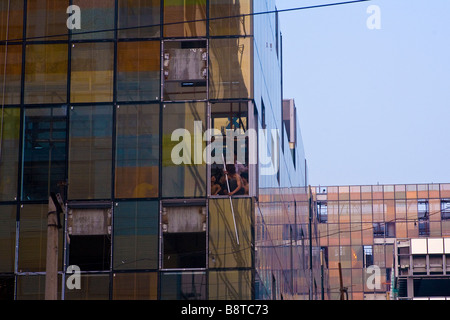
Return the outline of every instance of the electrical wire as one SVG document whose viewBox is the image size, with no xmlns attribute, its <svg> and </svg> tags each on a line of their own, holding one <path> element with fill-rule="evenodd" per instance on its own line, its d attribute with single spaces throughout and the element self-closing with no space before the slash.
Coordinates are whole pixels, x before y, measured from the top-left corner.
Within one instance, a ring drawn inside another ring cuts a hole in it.
<svg viewBox="0 0 450 320">
<path fill-rule="evenodd" d="M 301 7 L 297 7 L 277 10 L 271 10 L 267 11 L 244 14 L 226 16 L 210 18 L 178 21 L 176 22 L 162 23 L 147 25 L 131 27 L 126 27 L 118 28 L 120 27 L 106 29 L 78 32 L 71 34 L 77 36 L 91 34 L 107 32 L 123 31 L 140 29 L 157 27 L 162 26 L 169 26 L 181 24 L 185 24 L 220 20 L 240 18 L 271 14 L 275 14 L 296 11 L 313 9 L 336 6 L 353 4 L 371 1 L 372 0 L 356 0 L 352 1 L 340 2 L 309 6 Z M 8 41 L 14 42 L 45 39 L 52 38 L 65 37 L 70 35 L 70 33 L 65 33 L 63 34 L 49 35 L 23 38 L 11 39 Z M 6 40 L 0 40 L 0 42 L 4 42 Z"/>
</svg>

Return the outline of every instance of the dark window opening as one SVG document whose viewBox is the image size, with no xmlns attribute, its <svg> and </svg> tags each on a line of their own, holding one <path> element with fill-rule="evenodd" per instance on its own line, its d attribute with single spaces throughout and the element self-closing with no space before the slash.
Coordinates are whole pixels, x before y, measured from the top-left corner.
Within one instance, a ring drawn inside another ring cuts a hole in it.
<svg viewBox="0 0 450 320">
<path fill-rule="evenodd" d="M 0 299 L 1 301 L 8 300 L 14 300 L 14 276 L 3 276 L 1 277 L 0 278 Z"/>
<path fill-rule="evenodd" d="M 450 218 L 450 199 L 444 199 L 446 200 L 441 200 L 441 214 L 442 220 L 449 220 Z"/>
<path fill-rule="evenodd" d="M 111 256 L 111 218 L 112 212 L 110 203 L 100 203 L 96 206 L 92 204 L 90 208 L 87 204 L 79 205 L 69 204 L 68 219 L 68 226 L 69 242 L 68 253 L 69 265 L 75 265 L 79 267 L 81 271 L 101 271 L 110 270 Z"/>
<path fill-rule="evenodd" d="M 164 268 L 167 269 L 201 268 L 206 268 L 206 233 L 184 233 L 164 234 Z"/>
<path fill-rule="evenodd" d="M 367 268 L 373 265 L 373 247 L 371 246 L 363 246 L 364 254 L 364 268 Z"/>
<path fill-rule="evenodd" d="M 422 200 L 423 201 L 418 201 L 418 216 L 419 220 L 422 219 L 428 219 L 429 217 L 428 201 Z"/>
<path fill-rule="evenodd" d="M 317 203 L 317 216 L 319 223 L 327 223 L 327 215 L 328 217 L 327 210 L 327 202 L 319 201 Z"/>
<path fill-rule="evenodd" d="M 162 242 L 163 254 L 162 269 L 197 269 L 206 267 L 206 208 L 199 206 L 169 207 L 163 208 L 162 219 L 162 229 L 163 235 Z"/>
<path fill-rule="evenodd" d="M 101 271 L 110 269 L 111 241 L 110 237 L 106 235 L 84 235 L 82 236 L 70 236 L 69 265 L 75 265 L 79 267 L 81 271 Z"/>
<path fill-rule="evenodd" d="M 383 238 L 385 235 L 385 224 L 383 223 L 373 223 L 373 236 L 376 238 Z"/>
<path fill-rule="evenodd" d="M 430 234 L 430 230 L 429 221 L 427 220 L 419 220 L 418 224 L 419 230 L 419 236 L 421 236 L 428 237 Z"/>
</svg>

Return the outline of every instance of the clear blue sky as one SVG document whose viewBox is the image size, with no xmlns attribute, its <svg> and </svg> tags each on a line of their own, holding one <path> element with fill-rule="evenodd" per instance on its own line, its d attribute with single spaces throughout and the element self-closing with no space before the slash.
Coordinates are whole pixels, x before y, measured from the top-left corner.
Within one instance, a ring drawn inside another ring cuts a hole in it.
<svg viewBox="0 0 450 320">
<path fill-rule="evenodd" d="M 450 183 L 450 0 L 373 0 L 368 2 L 285 13 L 280 14 L 284 52 L 284 98 L 295 98 L 299 113 L 304 146 L 309 167 L 309 183 L 313 185 L 335 185 L 425 183 Z M 279 9 L 338 2 L 334 0 L 276 0 Z M 365 22 L 370 16 L 366 9 L 371 5 L 377 5 L 381 10 L 381 30 L 369 30 Z"/>
</svg>

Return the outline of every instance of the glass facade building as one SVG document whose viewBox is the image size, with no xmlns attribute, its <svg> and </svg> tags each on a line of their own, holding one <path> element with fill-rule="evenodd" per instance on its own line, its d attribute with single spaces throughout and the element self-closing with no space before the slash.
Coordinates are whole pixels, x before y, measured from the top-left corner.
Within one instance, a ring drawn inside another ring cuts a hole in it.
<svg viewBox="0 0 450 320">
<path fill-rule="evenodd" d="M 45 287 L 48 199 L 51 192 L 59 193 L 64 201 L 66 212 L 59 236 L 59 298 L 68 299 L 321 299 L 325 291 L 316 216 L 311 215 L 310 191 L 307 187 L 306 164 L 294 101 L 282 101 L 282 74 L 281 37 L 276 13 L 252 16 L 253 12 L 275 11 L 275 1 L 229 0 L 101 0 L 21 0 L 0 2 L 0 67 L 2 90 L 0 153 L 0 283 L 2 299 L 43 299 Z M 202 152 L 215 140 L 203 138 L 207 130 L 214 130 L 214 138 L 233 132 L 256 132 L 257 140 L 249 139 L 249 134 L 234 136 L 222 145 L 227 171 L 237 184 L 229 196 L 223 182 L 223 162 L 210 160 L 221 153 Z M 74 265 L 81 269 L 81 289 L 69 289 L 66 285 L 68 267 Z M 67 27 L 77 24 L 75 11 L 66 11 L 72 4 L 80 9 L 81 29 Z"/>
<path fill-rule="evenodd" d="M 330 299 L 340 299 L 340 286 L 339 263 L 341 266 L 343 286 L 348 288 L 349 299 L 355 300 L 372 299 L 388 299 L 390 295 L 394 262 L 394 248 L 397 239 L 424 239 L 445 238 L 450 236 L 450 222 L 449 218 L 450 198 L 450 184 L 422 184 L 402 185 L 391 185 L 339 186 L 317 187 L 313 189 L 313 194 L 318 225 L 318 237 L 320 245 L 326 253 L 326 263 L 329 270 L 329 277 Z M 375 285 L 374 270 L 373 266 L 378 267 L 381 276 L 377 279 L 379 286 Z"/>
</svg>

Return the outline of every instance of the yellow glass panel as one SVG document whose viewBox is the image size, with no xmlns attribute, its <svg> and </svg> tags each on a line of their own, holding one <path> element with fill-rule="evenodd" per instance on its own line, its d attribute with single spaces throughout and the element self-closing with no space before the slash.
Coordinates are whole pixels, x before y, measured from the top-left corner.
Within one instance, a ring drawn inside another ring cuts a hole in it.
<svg viewBox="0 0 450 320">
<path fill-rule="evenodd" d="M 164 37 L 197 37 L 206 36 L 206 0 L 164 0 Z"/>
<path fill-rule="evenodd" d="M 24 205 L 20 211 L 19 247 L 19 257 L 18 268 L 19 272 L 41 272 L 46 270 L 47 229 L 48 219 L 47 221 L 48 208 L 48 204 L 39 204 L 35 205 Z M 62 257 L 63 247 L 63 241 L 62 233 L 60 233 L 59 242 L 59 256 Z M 60 259 L 58 269 L 62 271 L 62 259 Z"/>
<path fill-rule="evenodd" d="M 156 272 L 151 273 L 117 273 L 113 275 L 113 300 L 157 300 L 158 277 Z"/>
<path fill-rule="evenodd" d="M 253 97 L 252 72 L 252 66 L 253 38 L 212 39 L 210 41 L 210 99 L 218 99 L 237 98 L 245 99 Z"/>
<path fill-rule="evenodd" d="M 72 52 L 71 77 L 71 103 L 94 102 L 108 102 L 113 100 L 113 79 L 114 57 L 114 47 L 112 43 L 78 43 L 73 45 Z"/>
<path fill-rule="evenodd" d="M 203 160 L 203 152 L 205 145 L 202 139 L 206 124 L 205 121 L 206 103 L 185 103 L 181 104 L 166 104 L 163 108 L 163 139 L 162 156 L 162 197 L 204 197 L 206 194 L 206 165 Z M 181 129 L 184 136 L 172 139 L 174 132 Z"/>
<path fill-rule="evenodd" d="M 17 197 L 17 178 L 18 172 L 19 150 L 20 122 L 20 108 L 5 108 L 0 111 L 0 152 L 1 156 L 0 167 L 0 201 L 14 201 Z"/>
<path fill-rule="evenodd" d="M 44 45 L 27 45 L 26 50 L 25 83 L 25 104 L 40 103 L 65 103 L 67 100 L 67 73 L 68 49 L 67 44 L 48 44 Z"/>
<path fill-rule="evenodd" d="M 251 271 L 210 271 L 208 280 L 209 288 L 208 292 L 209 296 L 209 300 L 250 300 L 252 297 L 252 278 Z"/>
<path fill-rule="evenodd" d="M 214 36 L 235 35 L 248 35 L 252 33 L 252 24 L 253 18 L 250 14 L 252 9 L 252 0 L 217 0 L 213 1 L 210 1 L 210 35 Z"/>
<path fill-rule="evenodd" d="M 209 202 L 209 248 L 210 252 L 209 259 L 209 268 L 237 268 L 252 267 L 251 255 L 252 239 L 252 221 L 253 211 L 251 199 L 233 199 L 232 202 L 236 224 L 238 239 L 236 237 L 235 227 L 233 217 L 230 201 L 227 197 L 227 199 L 211 199 Z"/>
</svg>

